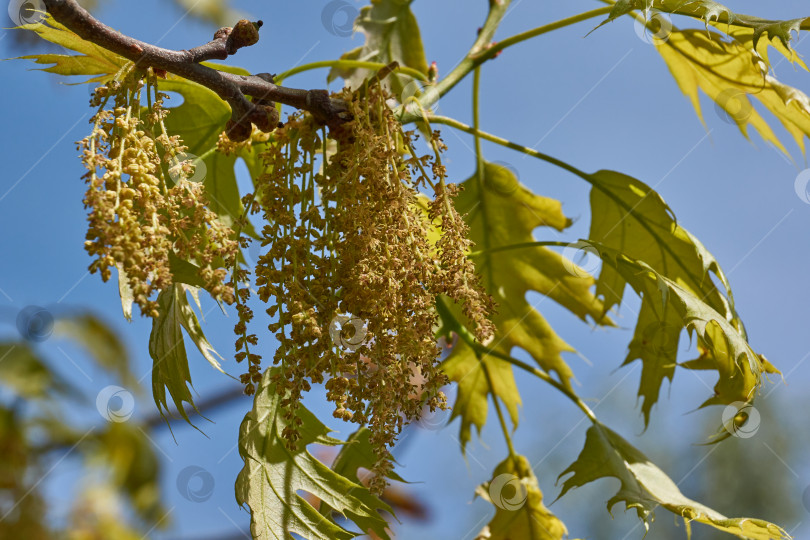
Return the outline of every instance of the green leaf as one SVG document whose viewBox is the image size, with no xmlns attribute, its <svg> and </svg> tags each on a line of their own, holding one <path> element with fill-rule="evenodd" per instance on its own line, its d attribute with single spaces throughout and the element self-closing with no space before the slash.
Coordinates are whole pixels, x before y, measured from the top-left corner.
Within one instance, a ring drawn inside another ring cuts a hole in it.
<svg viewBox="0 0 810 540">
<path fill-rule="evenodd" d="M 370 430 L 366 427 L 362 427 L 350 435 L 346 440 L 331 466 L 332 470 L 338 474 L 356 483 L 361 483 L 357 473 L 359 468 L 371 469 L 378 460 L 370 441 Z M 405 482 L 397 473 L 392 470 L 388 474 L 388 478 L 401 482 Z"/>
<path fill-rule="evenodd" d="M 699 98 L 699 89 L 711 98 L 739 128 L 745 137 L 749 137 L 748 128 L 752 127 L 765 139 L 787 154 L 786 149 L 766 121 L 752 106 L 749 96 L 756 98 L 780 121 L 804 153 L 804 136 L 810 136 L 810 100 L 803 92 L 781 83 L 769 73 L 768 47 L 773 47 L 790 60 L 807 69 L 807 67 L 790 47 L 791 38 L 801 30 L 810 30 L 810 18 L 776 21 L 734 13 L 721 4 L 708 0 L 620 0 L 608 16 L 597 28 L 618 17 L 638 9 L 653 8 L 660 11 L 685 15 L 701 19 L 706 23 L 707 31 L 692 29 L 682 30 L 672 27 L 665 38 L 657 41 L 657 47 L 682 91 L 691 101 L 702 123 L 703 119 Z M 728 35 L 730 39 L 725 39 L 707 30 L 709 24 Z M 767 34 L 768 40 L 760 39 Z"/>
<path fill-rule="evenodd" d="M 509 457 L 498 465 L 493 472 L 493 479 L 478 488 L 475 493 L 496 506 L 495 516 L 476 538 L 480 539 L 503 540 L 523 539 L 528 540 L 562 540 L 568 532 L 565 526 L 543 503 L 543 496 L 532 468 L 524 456 L 518 455 L 513 457 Z"/>
<path fill-rule="evenodd" d="M 365 35 L 366 41 L 362 47 L 345 53 L 340 59 L 362 60 L 387 64 L 395 61 L 402 65 L 427 74 L 428 70 L 418 23 L 410 8 L 411 0 L 374 0 L 371 6 L 363 7 L 355 23 L 355 29 Z M 373 75 L 372 71 L 360 68 L 348 69 L 333 68 L 329 73 L 328 80 L 333 80 L 339 76 L 345 79 L 347 86 L 357 88 L 362 84 L 363 80 Z M 394 73 L 387 80 L 395 96 L 401 96 L 404 88 L 410 81 L 410 77 Z"/>
<path fill-rule="evenodd" d="M 609 324 L 602 305 L 589 290 L 595 281 L 588 274 L 569 271 L 568 262 L 559 254 L 547 248 L 528 245 L 534 241 L 533 231 L 539 226 L 549 226 L 561 231 L 570 225 L 570 220 L 564 216 L 558 201 L 536 195 L 520 184 L 512 171 L 501 165 L 486 162 L 480 179 L 476 174 L 462 184 L 463 190 L 456 199 L 456 206 L 470 227 L 470 237 L 477 252 L 473 254 L 477 270 L 487 291 L 496 300 L 497 312 L 492 318 L 497 332 L 488 347 L 508 355 L 514 346 L 527 351 L 543 370 L 556 372 L 561 382 L 569 387 L 573 373 L 560 354 L 574 350 L 561 339 L 537 310 L 525 299 L 528 291 L 535 291 L 556 301 L 584 320 L 588 315 L 604 324 Z M 488 407 L 486 398 L 490 390 L 480 362 L 473 351 L 463 342 L 458 342 L 443 368 L 450 378 L 458 383 L 458 396 L 452 415 L 462 417 L 460 438 L 463 446 L 471 439 L 470 428 L 473 424 L 480 430 L 486 421 Z M 487 366 L 495 386 L 492 390 L 505 404 L 513 421 L 517 423 L 517 410 L 520 400 L 514 381 L 511 366 L 498 359 L 486 356 L 481 360 Z"/>
<path fill-rule="evenodd" d="M 673 481 L 659 468 L 638 450 L 613 431 L 601 424 L 595 423 L 587 432 L 584 448 L 576 460 L 559 477 L 570 475 L 564 482 L 559 498 L 570 490 L 602 478 L 613 477 L 621 481 L 621 489 L 607 502 L 608 512 L 616 503 L 624 502 L 626 509 L 634 508 L 648 531 L 653 517 L 653 511 L 660 506 L 679 516 L 683 517 L 687 524 L 692 521 L 706 524 L 725 532 L 750 540 L 781 540 L 791 538 L 782 528 L 762 520 L 747 518 L 728 518 L 712 509 L 684 496 Z"/>
<path fill-rule="evenodd" d="M 298 442 L 299 450 L 293 451 L 288 448 L 282 433 L 288 422 L 284 417 L 283 395 L 271 380 L 279 370 L 272 368 L 266 371 L 255 396 L 253 408 L 245 417 L 240 428 L 239 450 L 245 465 L 238 475 L 235 488 L 238 505 L 248 505 L 251 515 L 251 532 L 253 536 L 269 539 L 287 539 L 294 533 L 311 540 L 327 540 L 348 539 L 372 531 L 381 538 L 390 538 L 385 530 L 387 523 L 379 513 L 380 509 L 391 513 L 390 508 L 361 485 L 337 473 L 311 455 L 305 447 L 310 444 L 336 445 L 342 442 L 327 435 L 331 431 L 302 405 L 296 415 L 303 422 L 298 427 L 301 437 Z M 363 533 L 350 532 L 319 512 L 300 495 L 298 491 L 306 491 L 359 526 Z"/>
<path fill-rule="evenodd" d="M 102 320 L 89 312 L 86 312 L 57 318 L 54 327 L 54 334 L 64 338 L 70 338 L 83 346 L 103 369 L 116 374 L 120 381 L 125 385 L 131 388 L 138 387 L 137 379 L 132 372 L 130 366 L 130 360 L 127 348 L 113 329 Z"/>
<path fill-rule="evenodd" d="M 35 32 L 43 39 L 69 50 L 75 51 L 82 54 L 77 55 L 57 54 L 42 54 L 22 56 L 17 58 L 32 60 L 41 65 L 52 64 L 42 71 L 65 76 L 82 75 L 89 75 L 93 76 L 88 82 L 101 82 L 115 75 L 129 60 L 90 42 L 86 41 L 47 15 L 40 23 L 23 25 L 18 28 Z"/>
<path fill-rule="evenodd" d="M 804 136 L 810 136 L 810 102 L 803 92 L 783 84 L 768 73 L 767 66 L 759 60 L 763 57 L 756 54 L 738 40 L 726 41 L 711 36 L 702 30 L 683 30 L 673 32 L 665 43 L 658 48 L 680 88 L 691 101 L 699 117 L 703 120 L 698 92 L 699 88 L 716 103 L 740 129 L 744 136 L 748 137 L 748 126 L 752 127 L 765 139 L 787 154 L 786 149 L 767 123 L 753 107 L 750 97 L 756 98 L 779 120 L 804 153 Z"/>
<path fill-rule="evenodd" d="M 225 154 L 215 151 L 218 139 L 231 115 L 231 108 L 217 94 L 205 87 L 178 77 L 171 76 L 158 83 L 161 91 L 174 91 L 183 95 L 184 101 L 180 106 L 169 109 L 170 113 L 165 120 L 166 129 L 172 134 L 179 135 L 188 149 L 185 153 L 203 157 L 206 172 L 203 182 L 211 209 L 216 212 L 225 224 L 232 226 L 243 212 L 243 208 L 234 170 L 238 156 Z M 258 157 L 259 149 L 254 148 L 242 155 L 253 179 L 262 171 Z M 244 232 L 255 236 L 252 225 L 248 222 Z M 231 70 L 247 74 L 244 70 Z M 218 70 L 223 66 L 215 65 Z"/>
<path fill-rule="evenodd" d="M 179 258 L 170 250 L 168 256 L 173 283 L 182 283 L 204 289 L 205 283 L 200 276 L 200 270 L 198 266 L 188 261 Z"/>
<path fill-rule="evenodd" d="M 724 319 L 735 325 L 744 334 L 743 326 L 735 311 L 730 285 L 719 264 L 698 239 L 678 224 L 672 211 L 659 194 L 640 181 L 621 173 L 603 170 L 587 176 L 593 187 L 590 196 L 592 219 L 589 236 L 590 240 L 633 259 L 643 261 L 658 273 L 679 284 L 701 299 Z M 643 364 L 639 394 L 643 400 L 641 406 L 646 427 L 664 379 L 672 380 L 675 371 L 679 337 L 683 325 L 679 316 L 666 305 L 658 302 L 656 297 L 644 296 L 624 366 L 639 358 Z M 621 303 L 627 281 L 618 269 L 604 264 L 596 284 L 596 295 L 604 299 L 606 310 Z M 724 286 L 725 297 L 715 286 L 710 276 L 711 271 Z"/>
<path fill-rule="evenodd" d="M 160 414 L 166 419 L 164 411 L 169 412 L 166 394 L 167 389 L 179 413 L 187 422 L 191 423 L 183 405 L 184 400 L 196 410 L 189 388 L 191 380 L 182 330 L 184 328 L 201 353 L 212 366 L 224 373 L 215 355 L 219 356 L 204 336 L 196 316 L 188 303 L 185 285 L 175 284 L 158 295 L 159 316 L 154 319 L 149 344 L 149 352 L 153 361 L 152 380 L 153 395 Z"/>
<path fill-rule="evenodd" d="M 642 303 L 655 313 L 667 313 L 667 320 L 651 320 L 651 324 L 662 324 L 666 334 L 658 340 L 671 340 L 673 333 L 677 337 L 683 327 L 697 338 L 698 347 L 705 352 L 700 362 L 685 366 L 694 369 L 717 369 L 719 378 L 714 395 L 704 402 L 701 407 L 739 402 L 751 402 L 761 383 L 762 373 L 779 373 L 763 356 L 756 353 L 747 341 L 744 333 L 706 302 L 702 296 L 689 290 L 676 281 L 657 272 L 645 262 L 634 260 L 603 246 L 597 246 L 604 262 L 614 267 L 642 298 Z M 650 380 L 656 384 L 661 381 L 643 375 L 640 394 L 647 396 L 653 393 Z M 643 335 L 633 340 L 645 339 Z M 651 369 L 662 369 L 655 366 Z"/>
</svg>

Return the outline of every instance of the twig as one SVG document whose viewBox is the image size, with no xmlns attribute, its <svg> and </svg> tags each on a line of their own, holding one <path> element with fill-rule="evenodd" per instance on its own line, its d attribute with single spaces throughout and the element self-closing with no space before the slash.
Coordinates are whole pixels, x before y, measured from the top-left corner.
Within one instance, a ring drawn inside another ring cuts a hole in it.
<svg viewBox="0 0 810 540">
<path fill-rule="evenodd" d="M 179 51 L 161 48 L 127 36 L 107 26 L 95 18 L 74 0 L 44 0 L 47 11 L 54 19 L 84 39 L 132 61 L 138 66 L 145 69 L 149 67 L 171 73 L 203 85 L 216 93 L 232 107 L 232 123 L 250 128 L 250 122 L 268 132 L 276 126 L 267 126 L 267 109 L 248 100 L 248 95 L 262 102 L 278 102 L 310 112 L 316 120 L 331 127 L 342 123 L 350 118 L 345 102 L 330 98 L 327 90 L 309 90 L 286 88 L 274 84 L 271 74 L 261 74 L 246 76 L 223 72 L 200 64 L 205 60 L 226 58 L 242 47 L 252 45 L 258 41 L 258 32 L 261 22 L 239 21 L 234 28 L 223 28 L 217 31 L 212 42 L 187 50 Z"/>
</svg>

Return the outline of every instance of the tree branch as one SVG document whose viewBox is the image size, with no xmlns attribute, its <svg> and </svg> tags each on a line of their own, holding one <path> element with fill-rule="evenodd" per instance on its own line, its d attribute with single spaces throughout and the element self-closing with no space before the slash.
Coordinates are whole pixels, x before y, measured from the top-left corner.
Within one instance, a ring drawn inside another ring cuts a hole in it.
<svg viewBox="0 0 810 540">
<path fill-rule="evenodd" d="M 139 67 L 166 71 L 200 84 L 212 90 L 231 106 L 233 124 L 249 128 L 251 122 L 264 131 L 270 131 L 276 127 L 267 123 L 267 109 L 248 100 L 246 96 L 251 96 L 258 102 L 278 102 L 310 112 L 316 120 L 331 127 L 342 123 L 350 118 L 346 105 L 342 100 L 330 98 L 327 90 L 308 90 L 285 88 L 274 84 L 272 76 L 268 74 L 244 76 L 224 72 L 199 64 L 205 60 L 216 59 L 225 59 L 242 47 L 252 45 L 258 41 L 258 32 L 261 22 L 239 21 L 234 28 L 223 28 L 217 31 L 212 42 L 187 50 L 179 51 L 161 48 L 127 36 L 109 27 L 96 19 L 74 0 L 44 0 L 47 11 L 54 19 L 84 39 L 132 61 Z"/>
</svg>

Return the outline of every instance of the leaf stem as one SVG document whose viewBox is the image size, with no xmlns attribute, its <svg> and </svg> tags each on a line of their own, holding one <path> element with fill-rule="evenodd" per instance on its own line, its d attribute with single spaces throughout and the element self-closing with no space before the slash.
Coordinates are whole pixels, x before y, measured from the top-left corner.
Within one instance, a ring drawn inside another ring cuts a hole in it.
<svg viewBox="0 0 810 540">
<path fill-rule="evenodd" d="M 299 73 L 311 70 L 325 68 L 362 68 L 372 70 L 378 70 L 387 67 L 387 64 L 376 62 L 353 60 L 324 60 L 297 66 L 274 76 L 275 84 L 279 84 L 288 78 Z M 426 82 L 428 81 L 427 75 L 415 69 L 404 66 L 397 66 L 395 70 L 419 80 Z"/>
<path fill-rule="evenodd" d="M 609 14 L 613 7 L 610 6 L 599 8 L 550 23 L 515 35 L 493 44 L 493 46 L 478 54 L 472 56 L 477 62 L 481 63 L 496 56 L 502 51 L 507 48 L 540 35 L 568 26 L 603 15 Z"/>
<path fill-rule="evenodd" d="M 566 247 L 570 245 L 570 242 L 560 241 L 533 241 L 531 242 L 525 242 L 501 246 L 472 252 L 467 255 L 470 258 L 472 258 L 508 250 L 536 247 Z"/>
<path fill-rule="evenodd" d="M 482 356 L 489 355 L 505 361 L 530 373 L 557 389 L 572 401 L 593 423 L 598 423 L 598 420 L 593 412 L 574 391 L 553 378 L 547 373 L 540 369 L 530 365 L 509 355 L 487 347 L 478 342 L 475 337 L 453 314 L 443 297 L 437 297 L 436 302 L 437 310 L 446 330 L 455 332 L 474 352 L 481 363 L 488 381 L 490 388 L 492 388 L 492 382 L 485 364 L 482 360 Z"/>
<path fill-rule="evenodd" d="M 589 174 L 571 165 L 551 156 L 528 147 L 526 147 L 468 125 L 448 117 L 437 115 L 430 115 L 428 118 L 431 122 L 446 125 L 473 135 L 480 138 L 523 153 L 542 160 L 561 168 L 575 175 L 580 177 L 589 183 L 594 184 L 594 181 Z"/>
</svg>

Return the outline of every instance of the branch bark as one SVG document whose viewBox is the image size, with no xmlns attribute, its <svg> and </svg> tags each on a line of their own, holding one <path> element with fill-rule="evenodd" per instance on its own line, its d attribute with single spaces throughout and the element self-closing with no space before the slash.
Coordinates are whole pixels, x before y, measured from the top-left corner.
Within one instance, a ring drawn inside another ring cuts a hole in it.
<svg viewBox="0 0 810 540">
<path fill-rule="evenodd" d="M 232 107 L 232 124 L 249 127 L 251 122 L 261 129 L 267 127 L 267 112 L 265 108 L 248 100 L 246 96 L 251 96 L 258 102 L 277 102 L 310 112 L 316 120 L 331 127 L 339 125 L 349 119 L 346 104 L 341 100 L 331 98 L 326 90 L 308 90 L 287 88 L 275 85 L 271 74 L 261 74 L 246 76 L 230 74 L 203 65 L 199 62 L 214 59 L 224 60 L 240 48 L 256 43 L 261 22 L 239 21 L 234 28 L 223 28 L 217 31 L 212 42 L 188 50 L 178 51 L 158 47 L 125 35 L 100 22 L 74 0 L 44 0 L 47 11 L 54 19 L 84 39 L 122 56 L 142 68 L 149 67 L 171 73 L 198 83 L 212 90 Z"/>
</svg>

